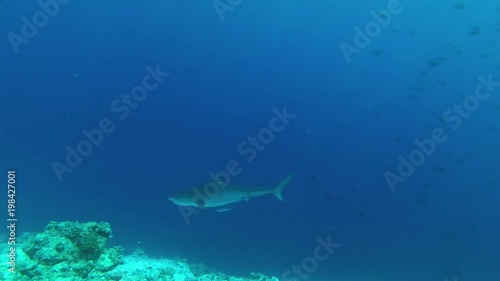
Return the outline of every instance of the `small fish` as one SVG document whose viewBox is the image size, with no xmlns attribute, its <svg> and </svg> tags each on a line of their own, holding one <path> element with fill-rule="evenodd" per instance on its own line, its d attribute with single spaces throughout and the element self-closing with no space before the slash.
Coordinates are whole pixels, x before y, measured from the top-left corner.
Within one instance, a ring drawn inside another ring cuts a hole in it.
<svg viewBox="0 0 500 281">
<path fill-rule="evenodd" d="M 436 166 L 436 171 L 442 173 L 446 171 L 446 169 L 442 166 L 438 166 L 437 168 Z"/>
<path fill-rule="evenodd" d="M 422 205 L 424 206 L 428 206 L 429 205 L 427 199 L 423 198 L 418 198 L 418 202 Z"/>
<path fill-rule="evenodd" d="M 428 59 L 427 64 L 432 67 L 436 67 L 440 65 L 440 61 L 433 60 L 429 60 Z"/>
<path fill-rule="evenodd" d="M 472 196 L 471 192 L 467 190 L 464 190 L 466 191 L 462 191 L 464 192 L 462 193 L 465 198 L 470 199 Z"/>
<path fill-rule="evenodd" d="M 481 34 L 481 27 L 477 26 L 471 26 L 471 29 L 469 33 L 472 35 L 477 35 Z"/>
<path fill-rule="evenodd" d="M 331 200 L 332 198 L 330 194 L 326 192 L 324 192 L 324 195 L 327 200 Z"/>
<path fill-rule="evenodd" d="M 449 234 L 445 234 L 444 236 L 445 240 L 450 241 L 450 242 L 455 240 L 457 238 L 453 235 Z"/>
<path fill-rule="evenodd" d="M 387 12 L 382 11 L 378 11 L 376 12 L 379 17 L 384 20 L 387 20 L 388 18 L 387 14 L 385 13 Z"/>
</svg>

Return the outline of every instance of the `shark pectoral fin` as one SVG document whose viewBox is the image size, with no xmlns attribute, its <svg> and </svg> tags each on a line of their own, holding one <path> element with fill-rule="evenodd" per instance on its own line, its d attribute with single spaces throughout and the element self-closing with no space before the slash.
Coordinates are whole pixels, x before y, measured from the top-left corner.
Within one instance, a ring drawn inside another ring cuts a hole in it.
<svg viewBox="0 0 500 281">
<path fill-rule="evenodd" d="M 242 197 L 242 200 L 247 202 L 251 199 L 250 198 L 249 196 L 244 196 L 246 197 Z"/>
<path fill-rule="evenodd" d="M 194 202 L 199 209 L 200 207 L 200 209 L 205 207 L 205 204 L 206 202 L 200 198 L 199 198 Z"/>
<path fill-rule="evenodd" d="M 226 212 L 231 210 L 231 208 L 220 208 L 222 209 L 217 209 L 216 212 Z"/>
</svg>

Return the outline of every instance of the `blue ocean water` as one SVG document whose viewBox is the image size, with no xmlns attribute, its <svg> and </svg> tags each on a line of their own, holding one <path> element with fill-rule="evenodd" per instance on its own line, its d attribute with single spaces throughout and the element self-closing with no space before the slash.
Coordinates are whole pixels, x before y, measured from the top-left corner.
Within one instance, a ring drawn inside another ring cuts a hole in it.
<svg viewBox="0 0 500 281">
<path fill-rule="evenodd" d="M 237 0 L 203 1 L 94 1 L 61 0 L 51 7 L 44 1 L 0 1 L 1 59 L 1 177 L 7 183 L 7 170 L 14 169 L 17 175 L 17 213 L 20 231 L 41 231 L 49 221 L 105 221 L 111 223 L 114 244 L 123 246 L 130 252 L 139 247 L 153 257 L 182 257 L 232 275 L 246 275 L 254 271 L 285 278 L 295 276 L 302 280 L 500 280 L 500 210 L 498 206 L 500 119 L 500 57 L 500 4 L 495 1 L 387 1 L 259 1 Z M 269 195 L 234 204 L 229 212 L 219 212 L 205 207 L 186 221 L 178 207 L 167 199 L 175 193 L 211 181 L 210 172 L 224 171 L 229 161 L 236 161 L 242 171 L 230 178 L 231 184 L 273 187 L 290 174 L 296 174 L 283 191 L 284 203 Z M 315 255 L 317 247 L 329 239 L 341 245 L 323 259 Z M 270 122 L 285 111 L 292 115 L 275 131 Z M 256 136 L 258 145 L 252 147 L 249 138 Z M 133 92 L 138 99 L 126 101 Z"/>
</svg>

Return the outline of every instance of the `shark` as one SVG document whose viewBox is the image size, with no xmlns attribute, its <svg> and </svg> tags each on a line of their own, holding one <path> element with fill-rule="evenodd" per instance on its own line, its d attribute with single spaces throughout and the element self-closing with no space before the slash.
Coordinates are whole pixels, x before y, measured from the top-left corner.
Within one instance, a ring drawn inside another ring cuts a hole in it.
<svg viewBox="0 0 500 281">
<path fill-rule="evenodd" d="M 280 182 L 273 188 L 266 188 L 261 185 L 257 186 L 248 186 L 230 185 L 226 186 L 223 182 L 218 179 L 205 185 L 206 187 L 213 182 L 212 186 L 215 186 L 217 190 L 212 194 L 203 194 L 204 186 L 191 188 L 170 197 L 168 199 L 178 206 L 205 208 L 217 208 L 216 212 L 225 212 L 231 210 L 227 205 L 242 201 L 248 201 L 252 198 L 259 197 L 269 194 L 274 195 L 279 201 L 285 201 L 282 195 L 282 192 L 285 187 L 293 177 L 295 173 L 292 173 Z"/>
</svg>

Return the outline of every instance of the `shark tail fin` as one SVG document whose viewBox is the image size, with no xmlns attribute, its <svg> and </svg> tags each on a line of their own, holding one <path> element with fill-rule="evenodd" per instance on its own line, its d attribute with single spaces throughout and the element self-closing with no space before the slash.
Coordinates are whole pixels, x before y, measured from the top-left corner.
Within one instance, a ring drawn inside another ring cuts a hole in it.
<svg viewBox="0 0 500 281">
<path fill-rule="evenodd" d="M 282 196 L 282 191 L 295 174 L 296 173 L 293 173 L 291 174 L 277 185 L 277 187 L 272 190 L 272 193 L 281 201 L 285 201 L 283 197 Z"/>
</svg>

